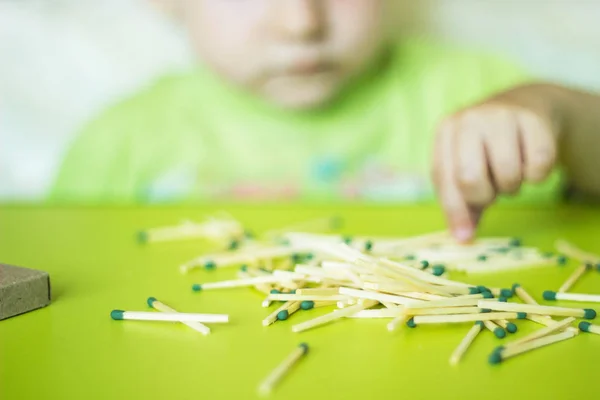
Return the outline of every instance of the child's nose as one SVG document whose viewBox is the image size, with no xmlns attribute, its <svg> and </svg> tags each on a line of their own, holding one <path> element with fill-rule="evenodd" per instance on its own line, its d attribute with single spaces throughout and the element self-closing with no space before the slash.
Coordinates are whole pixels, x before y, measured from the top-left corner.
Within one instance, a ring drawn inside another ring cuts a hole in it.
<svg viewBox="0 0 600 400">
<path fill-rule="evenodd" d="M 273 16 L 273 21 L 279 31 L 288 37 L 295 40 L 316 40 L 323 34 L 324 28 L 324 9 L 322 0 L 277 0 L 277 12 Z"/>
</svg>

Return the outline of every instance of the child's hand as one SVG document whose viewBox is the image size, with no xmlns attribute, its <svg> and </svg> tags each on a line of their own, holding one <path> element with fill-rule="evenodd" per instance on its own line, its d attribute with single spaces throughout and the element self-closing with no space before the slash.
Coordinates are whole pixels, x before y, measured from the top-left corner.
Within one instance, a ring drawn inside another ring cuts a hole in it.
<svg viewBox="0 0 600 400">
<path fill-rule="evenodd" d="M 529 96 L 530 92 L 515 90 L 501 95 L 474 107 L 462 111 L 446 119 L 440 126 L 436 141 L 433 168 L 434 181 L 452 233 L 459 241 L 467 241 L 472 238 L 483 210 L 492 203 L 499 194 L 516 194 L 524 182 L 540 182 L 550 174 L 557 160 L 558 125 L 551 109 L 540 99 Z"/>
</svg>

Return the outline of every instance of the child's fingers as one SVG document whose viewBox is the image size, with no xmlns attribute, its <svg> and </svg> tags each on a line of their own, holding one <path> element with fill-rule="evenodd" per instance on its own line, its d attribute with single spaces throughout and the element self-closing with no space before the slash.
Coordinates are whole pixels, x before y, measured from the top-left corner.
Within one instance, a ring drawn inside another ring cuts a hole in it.
<svg viewBox="0 0 600 400">
<path fill-rule="evenodd" d="M 478 119 L 472 119 L 467 116 L 461 119 L 458 126 L 459 129 L 454 133 L 455 137 L 454 145 L 455 169 L 455 174 L 462 196 L 468 205 L 475 207 L 484 207 L 490 204 L 495 197 L 495 190 L 491 182 L 484 140 L 484 135 L 485 125 Z"/>
<path fill-rule="evenodd" d="M 460 241 L 468 241 L 472 239 L 479 215 L 470 211 L 464 199 L 455 179 L 454 173 L 455 169 L 454 164 L 454 140 L 455 130 L 452 123 L 444 123 L 438 132 L 435 148 L 433 173 L 434 175 L 434 182 L 452 234 Z"/>
<path fill-rule="evenodd" d="M 518 121 L 521 134 L 521 138 L 523 150 L 524 176 L 527 181 L 536 182 L 541 182 L 550 174 L 555 164 L 557 155 L 556 140 L 548 123 L 547 124 L 534 114 L 526 112 L 519 114 Z"/>
<path fill-rule="evenodd" d="M 520 145 L 519 129 L 516 116 L 512 112 L 504 111 L 497 114 L 497 118 L 490 121 L 490 129 L 486 130 L 485 135 L 485 139 L 486 153 L 493 182 L 498 193 L 515 194 L 519 189 L 523 179 L 521 146 Z"/>
</svg>

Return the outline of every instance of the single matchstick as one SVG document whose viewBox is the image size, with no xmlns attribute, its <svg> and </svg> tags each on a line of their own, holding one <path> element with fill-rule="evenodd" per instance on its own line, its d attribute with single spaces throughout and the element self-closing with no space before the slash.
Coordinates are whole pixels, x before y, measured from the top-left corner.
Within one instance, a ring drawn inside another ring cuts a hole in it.
<svg viewBox="0 0 600 400">
<path fill-rule="evenodd" d="M 291 280 L 288 278 L 284 278 L 271 275 L 264 275 L 266 276 L 261 276 L 244 279 L 233 280 L 214 282 L 207 283 L 201 284 L 196 284 L 192 285 L 192 290 L 196 292 L 207 290 L 234 288 L 255 286 L 258 284 L 277 284 L 282 282 L 286 280 Z M 302 280 L 302 277 L 297 277 L 297 280 Z"/>
<path fill-rule="evenodd" d="M 491 320 L 485 320 L 485 319 L 481 321 L 487 329 L 494 334 L 497 338 L 501 339 L 505 337 L 506 337 L 506 331 L 500 326 Z"/>
<path fill-rule="evenodd" d="M 498 311 L 511 312 L 520 312 L 543 315 L 558 316 L 568 317 L 570 316 L 579 318 L 592 319 L 596 318 L 596 311 L 592 309 L 582 309 L 558 307 L 553 307 L 547 306 L 511 303 L 497 302 L 482 300 L 477 304 L 482 308 L 487 308 Z"/>
<path fill-rule="evenodd" d="M 308 353 L 309 348 L 306 343 L 301 343 L 289 356 L 284 359 L 282 363 L 277 366 L 259 386 L 258 390 L 260 395 L 264 396 L 269 395 L 275 386 L 296 363 Z"/>
<path fill-rule="evenodd" d="M 413 303 L 418 301 L 406 297 L 394 295 L 385 294 L 381 293 L 362 290 L 353 289 L 345 287 L 339 287 L 339 294 L 345 296 L 365 299 L 374 300 L 381 302 L 388 302 L 396 304 L 405 305 L 409 303 Z"/>
<path fill-rule="evenodd" d="M 539 304 L 521 285 L 517 283 L 513 284 L 512 289 L 519 299 L 521 299 L 524 303 L 532 305 L 539 305 Z"/>
<path fill-rule="evenodd" d="M 268 326 L 274 323 L 274 322 L 278 320 L 280 315 L 283 316 L 288 309 L 293 306 L 296 302 L 292 301 L 288 301 L 283 304 L 278 308 L 275 310 L 264 319 L 263 318 L 262 325 L 264 326 Z M 286 317 L 287 319 L 287 314 Z"/>
<path fill-rule="evenodd" d="M 162 312 L 169 313 L 179 313 L 176 310 L 159 301 L 155 297 L 150 297 L 147 299 L 147 303 L 150 307 Z M 209 327 L 199 322 L 181 322 L 191 328 L 203 334 L 203 335 L 207 335 L 211 332 Z"/>
<path fill-rule="evenodd" d="M 589 322 L 583 321 L 579 323 L 579 329 L 584 332 L 593 333 L 599 335 L 600 335 L 600 326 L 591 324 Z"/>
<path fill-rule="evenodd" d="M 478 320 L 485 321 L 489 321 L 501 319 L 522 319 L 526 318 L 526 314 L 517 312 L 492 312 L 490 313 L 468 314 L 438 315 L 417 315 L 413 317 L 415 324 L 419 325 L 422 324 L 431 324 L 454 323 L 474 322 Z"/>
<path fill-rule="evenodd" d="M 292 331 L 297 333 L 328 323 L 353 314 L 357 312 L 371 307 L 378 303 L 376 301 L 370 300 L 366 300 L 361 303 L 339 310 L 332 312 L 302 323 L 293 326 Z"/>
<path fill-rule="evenodd" d="M 512 347 L 504 350 L 500 349 L 493 352 L 488 359 L 490 364 L 497 364 L 507 359 L 529 351 L 533 350 L 552 344 L 565 340 L 573 338 L 576 335 L 570 331 L 566 331 L 561 333 L 547 336 L 527 342 L 519 346 Z"/>
<path fill-rule="evenodd" d="M 452 298 L 445 300 L 435 300 L 427 302 L 421 301 L 412 301 L 406 304 L 404 304 L 407 309 L 434 308 L 452 307 L 465 306 L 476 306 L 481 299 L 494 297 L 490 294 L 487 296 L 488 294 L 482 294 L 478 295 L 472 295 L 478 297 L 470 298 Z"/>
<path fill-rule="evenodd" d="M 476 321 L 472 327 L 454 351 L 451 356 L 449 361 L 451 366 L 457 365 L 462 357 L 465 353 L 476 337 L 481 331 L 484 325 L 482 321 Z"/>
<path fill-rule="evenodd" d="M 592 302 L 596 303 L 600 303 L 600 295 L 587 294 L 573 293 L 565 293 L 550 291 L 544 291 L 543 294 L 544 299 L 549 301 L 560 300 L 579 302 L 586 302 L 590 303 Z"/>
<path fill-rule="evenodd" d="M 405 324 L 411 317 L 407 315 L 401 314 L 388 323 L 387 326 L 388 331 L 392 332 L 399 328 L 400 326 Z"/>
<path fill-rule="evenodd" d="M 577 247 L 569 242 L 565 240 L 558 240 L 555 242 L 555 246 L 559 252 L 569 257 L 577 260 L 583 263 L 600 263 L 600 255 L 595 254 L 587 252 Z"/>
<path fill-rule="evenodd" d="M 205 314 L 183 313 L 176 312 L 174 313 L 163 313 L 145 312 L 133 311 L 113 310 L 110 314 L 111 318 L 115 320 L 127 320 L 150 321 L 177 322 L 190 322 L 213 323 L 229 323 L 229 316 L 225 314 Z"/>
<path fill-rule="evenodd" d="M 340 294 L 334 295 L 305 295 L 282 293 L 274 293 L 268 295 L 267 299 L 274 301 L 345 301 L 349 299 L 349 296 L 341 295 Z"/>
<path fill-rule="evenodd" d="M 591 264 L 583 264 L 578 267 L 575 270 L 567 280 L 563 284 L 558 290 L 558 292 L 563 293 L 568 291 L 586 272 L 591 269 Z"/>
<path fill-rule="evenodd" d="M 568 317 L 560 321 L 555 322 L 543 328 L 537 330 L 526 336 L 511 342 L 507 343 L 501 347 L 505 349 L 521 345 L 527 342 L 541 338 L 553 333 L 567 328 L 571 323 L 575 321 L 575 317 Z"/>
<path fill-rule="evenodd" d="M 519 330 L 518 329 L 517 325 L 511 322 L 504 319 L 500 319 L 502 320 L 494 320 L 492 321 L 501 327 L 509 333 L 515 333 Z"/>
</svg>

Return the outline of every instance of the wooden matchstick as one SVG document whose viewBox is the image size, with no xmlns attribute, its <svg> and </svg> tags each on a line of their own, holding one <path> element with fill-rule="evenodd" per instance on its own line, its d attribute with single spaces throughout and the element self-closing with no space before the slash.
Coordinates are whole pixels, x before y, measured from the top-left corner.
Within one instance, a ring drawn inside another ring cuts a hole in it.
<svg viewBox="0 0 600 400">
<path fill-rule="evenodd" d="M 571 316 L 579 318 L 592 319 L 596 318 L 596 311 L 592 309 L 582 309 L 558 307 L 553 307 L 547 306 L 511 303 L 489 301 L 487 300 L 480 300 L 478 305 L 482 308 L 487 308 L 492 310 L 508 312 L 521 312 L 541 315 L 560 316 L 567 317 Z"/>
<path fill-rule="evenodd" d="M 571 323 L 575 321 L 575 317 L 568 317 L 560 321 L 555 322 L 543 328 L 537 330 L 528 335 L 514 341 L 507 343 L 502 347 L 506 348 L 504 349 L 521 345 L 527 342 L 541 338 L 553 333 L 564 329 L 568 327 Z"/>
<path fill-rule="evenodd" d="M 521 345 L 505 349 L 504 350 L 500 349 L 493 352 L 488 359 L 491 364 L 497 364 L 507 359 L 529 351 L 572 338 L 576 335 L 570 331 L 566 331 L 561 333 L 547 336 L 527 342 Z"/>
<path fill-rule="evenodd" d="M 277 366 L 259 386 L 258 390 L 260 395 L 264 396 L 269 395 L 275 386 L 296 363 L 308 353 L 309 348 L 306 343 L 301 343 L 289 356 L 285 358 L 283 362 Z"/>
<path fill-rule="evenodd" d="M 293 326 L 291 331 L 298 333 L 339 319 L 353 314 L 357 312 L 371 307 L 378 303 L 377 301 L 369 300 L 365 300 L 364 302 L 339 310 L 330 313 L 302 323 Z"/>
<path fill-rule="evenodd" d="M 558 292 L 563 293 L 568 291 L 586 272 L 591 269 L 591 264 L 582 264 L 574 270 L 574 271 L 571 275 L 563 284 L 558 290 Z"/>
<path fill-rule="evenodd" d="M 459 323 L 470 322 L 474 322 L 478 320 L 485 321 L 489 321 L 501 319 L 523 319 L 527 316 L 525 313 L 513 312 L 492 312 L 490 313 L 468 314 L 438 315 L 417 315 L 413 317 L 414 321 L 416 325 L 425 324 Z"/>
<path fill-rule="evenodd" d="M 483 321 L 476 321 L 472 327 L 454 351 L 451 356 L 449 361 L 451 365 L 457 365 L 463 356 L 478 334 L 480 333 L 483 326 Z"/>
</svg>

